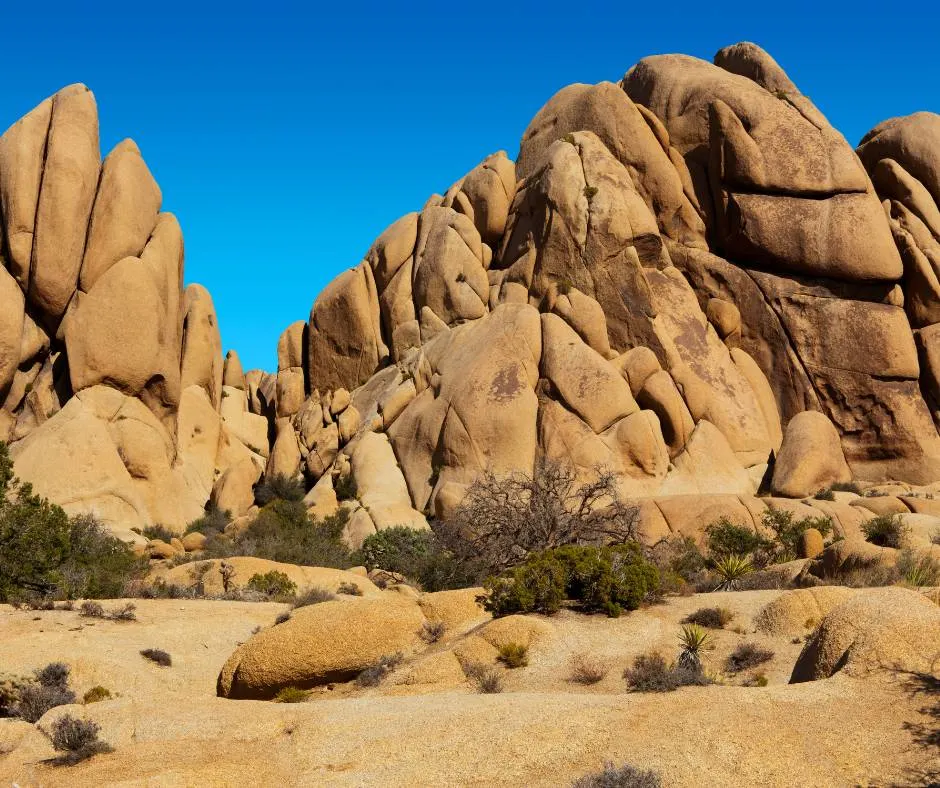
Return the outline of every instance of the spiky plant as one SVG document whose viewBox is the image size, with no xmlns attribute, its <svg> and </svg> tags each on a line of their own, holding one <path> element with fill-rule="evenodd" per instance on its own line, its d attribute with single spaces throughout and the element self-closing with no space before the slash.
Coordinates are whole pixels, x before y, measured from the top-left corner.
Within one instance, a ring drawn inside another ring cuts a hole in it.
<svg viewBox="0 0 940 788">
<path fill-rule="evenodd" d="M 717 559 L 714 563 L 714 569 L 721 579 L 721 583 L 717 586 L 716 591 L 723 591 L 736 590 L 742 578 L 751 573 L 753 569 L 749 556 L 736 554 L 728 554 Z"/>
<path fill-rule="evenodd" d="M 678 661 L 678 666 L 700 674 L 702 670 L 701 659 L 701 653 L 710 646 L 710 637 L 706 630 L 697 624 L 686 624 L 682 629 L 679 637 L 679 641 L 682 648 Z"/>
</svg>

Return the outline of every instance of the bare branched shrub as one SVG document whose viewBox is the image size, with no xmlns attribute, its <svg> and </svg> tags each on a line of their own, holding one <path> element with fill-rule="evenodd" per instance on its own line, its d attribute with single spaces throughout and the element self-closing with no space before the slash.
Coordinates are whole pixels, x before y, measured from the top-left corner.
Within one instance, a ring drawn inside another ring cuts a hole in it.
<svg viewBox="0 0 940 788">
<path fill-rule="evenodd" d="M 98 724 L 90 720 L 78 719 L 66 714 L 55 721 L 52 726 L 51 740 L 54 748 L 59 752 L 64 753 L 55 761 L 62 765 L 72 765 L 100 753 L 112 752 L 114 748 L 98 739 L 99 728 Z"/>
<path fill-rule="evenodd" d="M 611 762 L 607 762 L 601 772 L 585 776 L 572 783 L 572 788 L 661 788 L 662 782 L 658 773 L 652 770 L 642 770 L 628 764 L 618 767 Z"/>
<path fill-rule="evenodd" d="M 443 543 L 459 559 L 478 562 L 484 572 L 498 572 L 521 563 L 532 553 L 571 544 L 621 544 L 635 539 L 640 509 L 626 503 L 620 495 L 615 473 L 607 468 L 598 468 L 589 481 L 581 481 L 571 466 L 543 458 L 538 461 L 531 475 L 517 471 L 505 476 L 486 473 L 473 483 L 450 521 L 438 525 L 436 532 Z"/>
<path fill-rule="evenodd" d="M 503 689 L 503 685 L 502 672 L 495 667 L 479 662 L 472 662 L 464 666 L 464 672 L 467 677 L 481 694 L 494 694 L 501 693 Z"/>
<path fill-rule="evenodd" d="M 569 668 L 569 679 L 574 682 L 585 685 L 593 685 L 604 679 L 609 671 L 609 665 L 587 654 L 578 654 L 572 657 Z"/>
<path fill-rule="evenodd" d="M 429 621 L 424 621 L 422 628 L 419 632 L 419 636 L 425 643 L 432 644 L 440 640 L 445 631 L 445 624 L 440 621 L 433 622 Z"/>
<path fill-rule="evenodd" d="M 382 656 L 378 662 L 362 671 L 356 678 L 356 683 L 361 687 L 372 687 L 377 686 L 382 683 L 391 672 L 400 665 L 404 658 L 403 652 L 395 652 L 397 653 Z"/>
</svg>

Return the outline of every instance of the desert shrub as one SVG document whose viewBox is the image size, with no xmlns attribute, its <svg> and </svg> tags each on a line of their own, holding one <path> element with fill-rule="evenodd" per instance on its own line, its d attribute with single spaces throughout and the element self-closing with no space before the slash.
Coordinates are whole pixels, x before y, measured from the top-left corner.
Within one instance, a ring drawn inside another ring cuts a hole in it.
<svg viewBox="0 0 940 788">
<path fill-rule="evenodd" d="M 705 530 L 707 551 L 714 561 L 729 555 L 752 555 L 767 548 L 769 543 L 751 527 L 740 525 L 732 523 L 727 517 L 723 517 L 707 526 Z"/>
<path fill-rule="evenodd" d="M 34 494 L 30 484 L 15 479 L 7 445 L 0 441 L 0 602 L 12 601 L 30 596 L 53 598 L 95 597 L 100 598 L 120 596 L 127 582 L 143 572 L 143 563 L 135 557 L 128 546 L 108 533 L 95 518 L 87 515 L 69 518 L 60 507 Z"/>
<path fill-rule="evenodd" d="M 304 483 L 300 477 L 291 477 L 284 474 L 277 474 L 269 478 L 265 478 L 255 489 L 255 499 L 259 506 L 264 506 L 276 500 L 296 502 L 301 502 L 305 495 Z"/>
<path fill-rule="evenodd" d="M 879 546 L 900 549 L 903 539 L 909 529 L 897 514 L 884 514 L 875 517 L 862 524 L 861 528 L 868 542 Z"/>
<path fill-rule="evenodd" d="M 678 666 L 694 672 L 702 672 L 701 654 L 711 646 L 710 636 L 706 630 L 696 624 L 687 624 L 682 627 L 679 638 L 680 645 L 682 649 L 678 660 Z"/>
<path fill-rule="evenodd" d="M 285 623 L 291 619 L 291 615 L 290 611 L 285 611 L 278 614 L 275 619 L 274 625 L 277 625 Z"/>
<path fill-rule="evenodd" d="M 797 557 L 799 544 L 802 533 L 811 528 L 816 528 L 825 539 L 832 531 L 832 523 L 830 517 L 808 517 L 797 519 L 792 512 L 779 509 L 767 509 L 762 516 L 762 525 L 774 533 L 767 562 L 778 563 L 789 561 Z"/>
<path fill-rule="evenodd" d="M 515 642 L 508 642 L 498 646 L 498 655 L 497 659 L 509 669 L 514 669 L 528 666 L 528 647 L 523 644 Z"/>
<path fill-rule="evenodd" d="M 70 674 L 70 668 L 65 663 L 59 662 L 54 662 L 48 664 L 44 667 L 35 671 L 35 679 L 41 686 L 48 687 L 68 687 Z"/>
<path fill-rule="evenodd" d="M 903 550 L 898 557 L 897 564 L 897 570 L 904 584 L 915 588 L 940 585 L 940 561 L 927 554 L 918 554 L 911 550 Z"/>
<path fill-rule="evenodd" d="M 139 652 L 144 658 L 155 663 L 163 667 L 170 667 L 172 664 L 172 659 L 170 654 L 163 650 L 154 648 L 147 648 Z"/>
<path fill-rule="evenodd" d="M 940 527 L 931 535 L 931 543 L 935 545 L 940 545 Z"/>
<path fill-rule="evenodd" d="M 270 598 L 289 598 L 294 596 L 297 586 L 285 573 L 277 570 L 272 570 L 265 573 L 257 573 L 251 576 L 246 585 L 247 590 L 256 591 Z"/>
<path fill-rule="evenodd" d="M 503 682 L 502 673 L 496 668 L 480 662 L 472 662 L 464 666 L 464 672 L 467 677 L 474 685 L 479 693 L 486 694 L 494 694 L 501 693 L 503 689 Z"/>
<path fill-rule="evenodd" d="M 145 538 L 153 540 L 160 540 L 168 543 L 178 535 L 162 524 L 157 523 L 146 526 L 142 529 L 141 533 Z"/>
<path fill-rule="evenodd" d="M 401 574 L 418 585 L 425 591 L 435 591 L 476 585 L 481 579 L 474 567 L 468 563 L 460 564 L 451 552 L 447 550 L 433 531 L 419 531 L 411 528 L 398 526 L 381 530 L 367 537 L 355 558 L 359 562 L 371 570 L 377 568 Z"/>
<path fill-rule="evenodd" d="M 720 583 L 715 590 L 737 590 L 743 578 L 753 572 L 753 567 L 748 556 L 733 554 L 729 554 L 720 557 L 714 563 L 713 569 L 720 579 Z"/>
<path fill-rule="evenodd" d="M 436 524 L 435 532 L 445 548 L 462 564 L 477 564 L 483 574 L 496 574 L 525 562 L 532 555 L 563 546 L 605 543 L 622 544 L 634 540 L 640 509 L 622 500 L 617 477 L 610 469 L 598 468 L 587 481 L 581 481 L 571 466 L 543 458 L 538 461 L 532 475 L 517 471 L 504 477 L 487 472 L 470 485 L 464 498 L 450 519 Z"/>
<path fill-rule="evenodd" d="M 98 739 L 100 728 L 94 721 L 77 719 L 67 714 L 59 718 L 52 724 L 51 735 L 51 741 L 56 751 L 64 753 L 58 760 L 62 764 L 71 765 L 101 753 L 113 752 L 113 747 Z"/>
<path fill-rule="evenodd" d="M 835 501 L 835 495 L 833 490 L 831 486 L 830 487 L 817 491 L 814 496 L 815 500 L 831 501 Z"/>
<path fill-rule="evenodd" d="M 17 703 L 14 709 L 14 714 L 30 723 L 35 723 L 49 710 L 58 706 L 71 704 L 75 702 L 75 694 L 67 686 L 57 685 L 46 686 L 37 683 L 26 685 L 20 690 Z"/>
<path fill-rule="evenodd" d="M 745 642 L 739 644 L 726 660 L 726 668 L 727 672 L 738 672 L 750 669 L 771 660 L 775 653 L 752 642 Z"/>
<path fill-rule="evenodd" d="M 662 782 L 658 773 L 652 770 L 645 770 L 626 764 L 619 767 L 608 761 L 600 772 L 581 777 L 572 784 L 572 788 L 661 788 Z"/>
<path fill-rule="evenodd" d="M 709 608 L 700 608 L 686 617 L 685 623 L 693 624 L 714 629 L 723 629 L 734 617 L 734 613 L 723 607 L 713 607 Z"/>
<path fill-rule="evenodd" d="M 340 582 L 337 587 L 337 593 L 340 594 L 354 596 L 363 596 L 363 592 L 358 584 L 351 582 Z"/>
<path fill-rule="evenodd" d="M 767 686 L 769 682 L 767 677 L 764 672 L 756 672 L 752 677 L 747 683 L 748 686 L 765 687 Z"/>
<path fill-rule="evenodd" d="M 675 535 L 662 539 L 647 550 L 647 558 L 659 569 L 660 579 L 660 593 L 664 595 L 670 593 L 687 594 L 699 589 L 712 590 L 715 584 L 711 578 L 707 560 L 692 537 Z"/>
<path fill-rule="evenodd" d="M 280 703 L 298 703 L 306 701 L 309 696 L 309 691 L 292 686 L 281 688 L 274 697 L 274 701 Z"/>
<path fill-rule="evenodd" d="M 445 632 L 445 626 L 443 622 L 439 621 L 432 622 L 425 620 L 419 633 L 419 637 L 427 644 L 432 644 L 438 642 Z"/>
<path fill-rule="evenodd" d="M 585 685 L 593 685 L 605 678 L 609 671 L 609 666 L 605 663 L 586 654 L 578 654 L 573 656 L 569 664 L 569 679 L 574 682 Z"/>
<path fill-rule="evenodd" d="M 112 695 L 108 689 L 97 684 L 96 686 L 88 690 L 83 696 L 83 703 L 88 704 L 99 702 L 111 699 Z"/>
<path fill-rule="evenodd" d="M 335 600 L 336 596 L 328 590 L 317 586 L 314 586 L 309 588 L 301 594 L 296 597 L 292 603 L 292 609 L 300 608 L 329 601 Z"/>
<path fill-rule="evenodd" d="M 302 502 L 275 499 L 263 507 L 253 521 L 241 532 L 230 540 L 211 540 L 203 557 L 228 557 L 235 554 L 253 556 L 280 562 L 301 565 L 340 568 L 347 568 L 352 565 L 350 552 L 342 540 L 342 533 L 349 516 L 346 509 L 340 509 L 336 514 L 319 521 L 313 521 L 309 516 Z M 216 541 L 222 541 L 225 551 L 224 555 L 215 555 Z"/>
<path fill-rule="evenodd" d="M 584 612 L 603 612 L 616 617 L 623 609 L 634 610 L 659 586 L 659 571 L 644 558 L 638 547 L 631 545 L 600 547 L 581 545 L 567 545 L 531 555 L 523 564 L 485 582 L 489 595 L 484 602 L 484 607 L 495 615 L 532 612 L 551 614 L 557 612 L 565 600 L 573 600 Z"/>
<path fill-rule="evenodd" d="M 680 665 L 670 666 L 661 654 L 653 652 L 639 655 L 635 659 L 633 665 L 625 670 L 623 676 L 632 690 L 639 692 L 666 692 L 673 691 L 683 686 L 702 686 L 712 683 L 701 671 L 691 670 Z"/>
<path fill-rule="evenodd" d="M 214 502 L 210 501 L 205 508 L 205 512 L 202 516 L 188 524 L 186 529 L 186 533 L 191 533 L 196 532 L 201 533 L 208 537 L 219 534 L 224 531 L 231 521 L 231 516 L 230 512 L 220 509 Z"/>
<path fill-rule="evenodd" d="M 132 603 L 127 603 L 120 608 L 115 609 L 108 612 L 108 619 L 116 621 L 136 621 L 136 606 Z"/>
<path fill-rule="evenodd" d="M 106 613 L 103 605 L 96 601 L 90 600 L 83 602 L 79 609 L 79 615 L 82 617 L 106 619 Z"/>
<path fill-rule="evenodd" d="M 355 500 L 358 493 L 357 483 L 354 476 L 350 473 L 337 477 L 334 481 L 334 491 L 338 501 Z"/>
<path fill-rule="evenodd" d="M 378 662 L 362 671 L 356 678 L 356 683 L 361 687 L 372 687 L 377 686 L 382 683 L 385 679 L 403 660 L 404 656 L 401 652 L 389 655 L 383 655 Z"/>
</svg>

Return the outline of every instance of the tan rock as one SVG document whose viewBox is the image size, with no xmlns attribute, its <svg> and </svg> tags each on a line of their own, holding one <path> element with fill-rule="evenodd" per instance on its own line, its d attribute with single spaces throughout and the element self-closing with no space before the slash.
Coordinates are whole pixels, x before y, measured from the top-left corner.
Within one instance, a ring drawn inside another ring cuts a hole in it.
<svg viewBox="0 0 940 788">
<path fill-rule="evenodd" d="M 139 257 L 155 227 L 162 199 L 161 192 L 145 163 L 137 146 L 132 140 L 128 139 L 118 144 L 104 160 L 90 221 L 79 282 L 81 290 L 89 292 L 100 277 L 114 264 L 127 257 Z"/>
<path fill-rule="evenodd" d="M 865 509 L 877 515 L 890 514 L 905 514 L 910 511 L 903 501 L 897 497 L 889 495 L 879 495 L 877 496 L 867 496 L 858 498 L 850 502 L 850 505 Z"/>
<path fill-rule="evenodd" d="M 349 406 L 338 416 L 337 423 L 340 444 L 345 444 L 349 442 L 361 427 L 362 423 L 361 415 L 355 406 Z"/>
<path fill-rule="evenodd" d="M 603 432 L 616 421 L 639 410 L 628 385 L 614 367 L 595 351 L 588 347 L 567 323 L 555 315 L 544 314 L 542 318 L 543 346 L 542 373 L 555 387 L 570 409 L 578 414 L 597 433 Z"/>
<path fill-rule="evenodd" d="M 739 332 L 741 328 L 741 316 L 737 307 L 732 303 L 716 298 L 710 298 L 707 305 L 706 312 L 707 319 L 714 327 L 720 338 L 724 340 Z"/>
<path fill-rule="evenodd" d="M 127 257 L 102 270 L 90 292 L 78 293 L 65 322 L 65 335 L 72 387 L 75 392 L 105 382 L 130 395 L 138 395 L 151 380 L 162 371 L 160 337 L 160 327 L 168 318 L 161 308 L 161 296 L 153 280 L 147 275 L 139 258 Z"/>
<path fill-rule="evenodd" d="M 334 389 L 343 387 L 352 390 L 366 381 L 388 355 L 388 350 L 381 338 L 380 318 L 378 298 L 371 268 L 365 264 L 360 265 L 340 275 L 319 295 L 312 309 L 309 322 L 309 371 L 307 376 L 311 388 Z"/>
<path fill-rule="evenodd" d="M 307 340 L 307 325 L 305 321 L 296 321 L 281 333 L 277 347 L 278 371 L 294 368 L 300 368 L 304 367 L 305 347 Z"/>
<path fill-rule="evenodd" d="M 333 392 L 329 410 L 332 415 L 336 416 L 343 412 L 349 405 L 351 400 L 349 391 L 341 388 Z"/>
<path fill-rule="evenodd" d="M 876 671 L 927 673 L 935 669 L 937 644 L 940 640 L 940 607 L 915 591 L 895 587 L 864 589 L 829 612 L 802 651 L 793 670 L 790 682 L 796 683 L 827 678 L 841 671 L 852 676 L 861 676 Z"/>
<path fill-rule="evenodd" d="M 728 493 L 740 495 L 753 495 L 756 491 L 756 484 L 741 464 L 722 433 L 710 422 L 702 420 L 698 422 L 684 449 L 672 459 L 672 466 L 660 489 L 660 493 L 668 495 L 681 495 L 711 493 Z"/>
<path fill-rule="evenodd" d="M 800 558 L 810 559 L 814 558 L 823 552 L 824 546 L 823 535 L 815 528 L 809 528 L 801 533 L 797 553 Z"/>
<path fill-rule="evenodd" d="M 8 263 L 11 273 L 25 293 L 29 287 L 35 223 L 42 179 L 46 144 L 53 102 L 50 97 L 16 122 L 0 138 L 0 201 L 4 207 L 3 213 L 4 239 L 10 255 Z"/>
<path fill-rule="evenodd" d="M 181 540 L 181 544 L 186 552 L 199 552 L 205 549 L 207 541 L 207 537 L 203 534 L 199 532 L 192 532 L 184 535 Z"/>
<path fill-rule="evenodd" d="M 220 510 L 228 512 L 231 518 L 240 517 L 248 511 L 254 503 L 254 486 L 261 477 L 261 469 L 253 460 L 245 459 L 230 467 L 218 479 L 212 489 L 211 499 Z"/>
<path fill-rule="evenodd" d="M 412 507 L 406 482 L 387 437 L 381 433 L 367 432 L 360 437 L 350 457 L 353 475 L 356 481 L 358 499 L 368 511 L 376 529 L 380 530 L 391 527 L 401 526 L 424 530 L 429 528 L 423 515 Z"/>
<path fill-rule="evenodd" d="M 662 369 L 661 365 L 654 352 L 646 347 L 636 347 L 625 352 L 612 362 L 621 372 L 630 385 L 631 390 L 635 397 L 638 394 L 649 377 Z"/>
<path fill-rule="evenodd" d="M 276 424 L 276 438 L 270 453 L 265 470 L 265 478 L 271 479 L 275 476 L 283 475 L 293 479 L 297 475 L 300 469 L 301 455 L 294 429 L 289 419 L 285 418 L 279 418 Z"/>
<path fill-rule="evenodd" d="M 373 244 L 366 258 L 372 270 L 377 288 L 380 293 L 384 292 L 403 264 L 412 256 L 417 238 L 418 214 L 413 212 L 405 215 L 386 228 Z"/>
<path fill-rule="evenodd" d="M 13 381 L 18 366 L 24 327 L 24 297 L 14 278 L 4 268 L 0 267 L 0 328 L 0 401 L 4 397 Z"/>
<path fill-rule="evenodd" d="M 597 85 L 571 85 L 558 92 L 536 115 L 525 132 L 521 143 L 517 169 L 521 177 L 531 177 L 545 162 L 549 155 L 548 148 L 555 141 L 582 130 L 593 132 L 626 169 L 639 192 L 655 214 L 663 232 L 688 245 L 703 244 L 705 227 L 683 186 L 682 175 L 670 159 L 668 135 L 663 128 L 659 139 L 638 107 L 615 84 L 603 82 Z"/>
<path fill-rule="evenodd" d="M 43 166 L 43 173 L 36 213 L 29 287 L 29 298 L 54 325 L 63 314 L 77 286 L 86 240 L 86 234 L 98 183 L 101 160 L 99 144 L 97 110 L 93 95 L 85 85 L 75 84 L 62 89 L 54 97 Z"/>
<path fill-rule="evenodd" d="M 647 377 L 636 396 L 637 404 L 644 409 L 653 411 L 658 417 L 663 437 L 672 455 L 681 451 L 690 438 L 695 426 L 693 419 L 672 378 L 666 371 L 660 369 Z"/>
<path fill-rule="evenodd" d="M 385 598 L 327 602 L 296 610 L 289 621 L 258 633 L 234 652 L 220 672 L 217 693 L 227 698 L 270 698 L 284 686 L 310 687 L 334 681 L 347 681 L 385 655 L 412 650 L 419 643 L 418 634 L 425 619 L 419 606 L 412 601 Z"/>
<path fill-rule="evenodd" d="M 228 386 L 245 392 L 247 388 L 245 377 L 239 357 L 236 351 L 230 349 L 225 356 L 223 367 L 223 386 Z"/>
<path fill-rule="evenodd" d="M 327 470 L 336 458 L 339 446 L 339 432 L 336 423 L 330 423 L 317 432 L 309 448 L 309 452 L 306 458 L 306 467 L 309 474 L 315 479 L 319 479 Z"/>
<path fill-rule="evenodd" d="M 162 540 L 158 539 L 154 539 L 147 542 L 146 549 L 151 559 L 172 559 L 181 552 L 177 547 Z"/>
<path fill-rule="evenodd" d="M 298 366 L 279 370 L 277 374 L 276 397 L 277 407 L 276 411 L 279 418 L 292 416 L 300 410 L 306 398 L 304 376 L 302 368 Z"/>
<path fill-rule="evenodd" d="M 323 474 L 305 496 L 303 500 L 309 514 L 312 518 L 320 520 L 335 514 L 339 507 L 339 503 L 337 499 L 330 474 Z"/>
<path fill-rule="evenodd" d="M 183 389 L 196 384 L 205 390 L 212 405 L 216 410 L 220 407 L 223 367 L 219 329 L 212 298 L 205 288 L 197 284 L 190 284 L 184 292 L 183 313 L 181 385 Z"/>
<path fill-rule="evenodd" d="M 802 635 L 815 628 L 829 612 L 856 594 L 856 590 L 840 586 L 820 586 L 818 587 L 787 591 L 763 607 L 755 618 L 755 625 L 758 631 L 771 635 Z"/>
<path fill-rule="evenodd" d="M 806 411 L 792 418 L 786 428 L 780 451 L 776 459 L 772 484 L 774 492 L 779 495 L 796 498 L 808 496 L 837 482 L 850 482 L 853 476 L 846 463 L 838 433 L 830 420 L 823 414 L 813 411 Z"/>
<path fill-rule="evenodd" d="M 460 189 L 455 191 L 467 204 L 466 210 L 456 204 L 450 205 L 445 197 L 444 206 L 453 207 L 467 214 L 474 223 L 483 241 L 491 245 L 499 241 L 505 228 L 510 206 L 515 194 L 516 180 L 515 167 L 502 150 L 487 157 L 480 165 L 471 170 L 457 185 Z"/>
</svg>

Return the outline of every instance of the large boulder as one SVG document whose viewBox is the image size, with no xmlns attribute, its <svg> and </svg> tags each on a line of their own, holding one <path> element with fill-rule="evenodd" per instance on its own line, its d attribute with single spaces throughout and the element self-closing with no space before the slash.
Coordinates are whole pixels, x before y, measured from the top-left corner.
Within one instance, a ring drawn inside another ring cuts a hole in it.
<svg viewBox="0 0 940 788">
<path fill-rule="evenodd" d="M 772 485 L 775 494 L 786 497 L 799 498 L 809 496 L 838 482 L 850 482 L 852 477 L 843 453 L 839 435 L 832 423 L 824 414 L 814 411 L 805 411 L 792 419 L 787 425 L 780 450 L 775 463 Z"/>
<path fill-rule="evenodd" d="M 840 671 L 852 676 L 862 676 L 875 671 L 883 671 L 932 674 L 936 671 L 937 648 L 940 641 L 940 607 L 919 592 L 897 587 L 864 589 L 829 611 L 803 649 L 793 669 L 790 682 L 797 683 L 828 678 Z"/>
<path fill-rule="evenodd" d="M 218 680 L 218 695 L 233 699 L 271 699 L 283 686 L 306 688 L 337 681 L 348 681 L 386 655 L 412 651 L 421 644 L 419 634 L 426 619 L 416 600 L 389 592 L 380 597 L 325 602 L 296 610 L 288 621 L 257 633 L 233 653 L 223 667 Z"/>
</svg>

